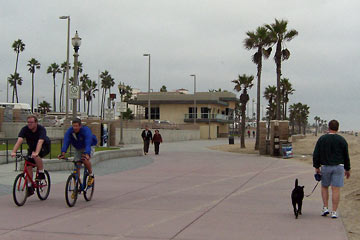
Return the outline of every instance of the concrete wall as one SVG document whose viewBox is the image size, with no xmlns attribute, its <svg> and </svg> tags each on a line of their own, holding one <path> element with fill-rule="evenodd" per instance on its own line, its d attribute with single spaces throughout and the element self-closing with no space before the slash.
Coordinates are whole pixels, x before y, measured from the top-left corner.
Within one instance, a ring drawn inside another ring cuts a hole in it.
<svg viewBox="0 0 360 240">
<path fill-rule="evenodd" d="M 164 142 L 173 142 L 178 141 L 195 140 L 200 139 L 200 132 L 197 130 L 177 130 L 163 129 L 159 129 L 161 135 Z M 124 144 L 139 144 L 143 142 L 141 136 L 143 129 L 123 129 L 123 140 Z M 116 128 L 115 138 L 115 142 L 117 145 L 120 141 L 120 128 Z M 151 130 L 154 135 L 154 129 L 149 129 Z"/>
<path fill-rule="evenodd" d="M 3 122 L 2 125 L 2 129 L 5 135 L 5 137 L 10 138 L 17 138 L 20 131 L 25 125 L 26 127 L 26 122 Z M 61 127 L 46 127 L 48 137 L 51 138 L 63 138 L 64 134 L 64 129 Z"/>
</svg>

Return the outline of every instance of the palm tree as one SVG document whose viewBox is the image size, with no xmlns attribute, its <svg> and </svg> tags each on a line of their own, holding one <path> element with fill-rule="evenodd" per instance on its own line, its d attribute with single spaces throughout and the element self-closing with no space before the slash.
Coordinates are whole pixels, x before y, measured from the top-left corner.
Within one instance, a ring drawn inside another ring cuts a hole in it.
<svg viewBox="0 0 360 240">
<path fill-rule="evenodd" d="M 167 92 L 167 88 L 164 84 L 160 89 L 160 92 Z"/>
<path fill-rule="evenodd" d="M 314 117 L 315 123 L 315 136 L 317 136 L 318 130 L 318 124 L 320 120 L 320 117 L 316 116 Z"/>
<path fill-rule="evenodd" d="M 84 93 L 83 95 L 84 99 L 84 112 L 86 112 L 86 105 L 85 107 L 86 101 L 86 92 L 88 89 L 88 85 L 87 81 L 91 79 L 89 78 L 88 74 L 83 74 L 80 78 L 80 83 L 81 91 L 85 92 Z"/>
<path fill-rule="evenodd" d="M 295 103 L 291 105 L 290 105 L 289 109 L 290 113 L 290 120 L 293 126 L 293 130 L 294 128 L 294 126 L 297 122 L 298 128 L 298 133 L 301 133 L 302 125 L 303 127 L 303 134 L 307 133 L 306 132 L 306 127 L 308 120 L 309 111 L 310 107 L 308 105 L 300 103 Z"/>
<path fill-rule="evenodd" d="M 101 112 L 101 115 L 103 118 L 105 113 L 104 113 L 106 97 L 107 89 L 111 90 L 110 89 L 111 87 L 115 85 L 114 79 L 112 77 L 106 69 L 105 71 L 100 74 L 101 82 L 102 94 Z"/>
<path fill-rule="evenodd" d="M 288 78 L 281 78 L 280 81 L 280 85 L 282 101 L 282 106 L 283 114 L 282 112 L 283 120 L 285 120 L 287 119 L 286 115 L 287 111 L 287 105 L 289 101 L 289 95 L 291 95 L 293 94 L 295 90 L 292 88 L 292 84 L 290 83 Z"/>
<path fill-rule="evenodd" d="M 56 78 L 56 74 L 59 73 L 61 73 L 61 70 L 58 64 L 54 63 L 50 65 L 47 70 L 47 74 L 49 74 L 51 73 L 53 77 L 53 88 L 54 86 L 53 93 L 53 100 L 54 112 L 56 112 L 56 80 L 55 82 Z"/>
<path fill-rule="evenodd" d="M 16 62 L 14 76 L 17 74 L 18 60 L 20 52 L 23 52 L 25 49 L 25 44 L 21 41 L 23 40 L 19 39 L 15 41 L 14 41 L 12 45 L 13 50 L 16 52 Z M 13 92 L 12 102 L 14 103 L 14 97 L 16 94 L 16 100 L 18 104 L 17 82 L 18 81 L 14 81 Z"/>
<path fill-rule="evenodd" d="M 273 120 L 274 120 L 276 106 L 275 102 L 276 98 L 276 86 L 270 86 L 270 85 L 265 89 L 264 94 L 264 96 L 266 100 L 268 100 L 267 112 L 268 128 L 267 134 L 267 138 L 269 138 L 270 130 L 270 121 Z"/>
<path fill-rule="evenodd" d="M 245 122 L 246 114 L 245 116 L 246 108 L 246 104 L 249 100 L 248 89 L 251 89 L 253 85 L 254 76 L 248 76 L 244 73 L 241 77 L 239 74 L 238 79 L 231 81 L 236 84 L 235 85 L 234 89 L 238 92 L 242 92 L 240 96 L 241 110 L 241 148 L 245 148 Z"/>
<path fill-rule="evenodd" d="M 44 100 L 44 101 L 39 104 L 38 107 L 39 111 L 43 114 L 45 114 L 50 111 L 51 107 L 50 103 L 48 103 L 48 102 Z"/>
<path fill-rule="evenodd" d="M 34 58 L 33 57 L 30 61 L 29 59 L 27 66 L 30 68 L 28 69 L 32 76 L 32 87 L 31 108 L 31 112 L 33 112 L 34 106 L 34 76 L 36 69 L 40 69 L 41 64 Z"/>
<path fill-rule="evenodd" d="M 91 81 L 89 78 L 86 82 L 87 87 L 85 88 L 87 89 L 85 93 L 87 104 L 88 102 L 87 109 L 87 115 L 89 116 L 90 103 L 95 96 L 95 92 L 98 91 L 97 86 L 97 85 L 96 81 Z"/>
<path fill-rule="evenodd" d="M 13 101 L 14 99 L 14 95 L 15 91 L 14 90 L 16 85 L 22 85 L 22 81 L 23 81 L 19 74 L 20 73 L 13 73 L 15 74 L 11 74 L 9 78 L 8 76 L 8 82 L 9 82 L 11 87 L 13 87 Z M 18 98 L 16 94 L 17 103 L 18 102 Z"/>
<path fill-rule="evenodd" d="M 280 91 L 281 65 L 282 61 L 289 59 L 290 55 L 290 51 L 286 48 L 284 48 L 284 43 L 291 40 L 298 35 L 297 31 L 293 29 L 288 31 L 287 28 L 288 21 L 284 20 L 280 20 L 275 19 L 275 23 L 268 25 L 270 24 L 264 25 L 270 32 L 270 36 L 273 43 L 276 44 L 276 50 L 274 58 L 276 64 L 277 82 L 277 96 L 280 96 L 281 92 Z M 276 119 L 279 120 L 281 119 L 280 102 L 280 98 L 277 98 L 276 107 Z"/>
<path fill-rule="evenodd" d="M 249 50 L 253 49 L 257 50 L 252 57 L 252 61 L 257 65 L 257 92 L 256 125 L 256 135 L 255 150 L 259 150 L 259 132 L 260 134 L 259 125 L 260 118 L 261 84 L 262 61 L 263 55 L 266 59 L 269 57 L 272 49 L 270 48 L 266 49 L 264 48 L 270 46 L 271 42 L 270 40 L 269 32 L 266 28 L 262 26 L 257 28 L 255 32 L 249 31 L 246 33 L 248 37 L 244 40 L 244 47 Z"/>
<path fill-rule="evenodd" d="M 60 66 L 60 67 L 62 71 L 63 76 L 62 77 L 62 81 L 60 93 L 60 105 L 59 105 L 61 113 L 63 111 L 64 97 L 64 88 L 65 76 L 67 69 L 66 67 L 67 63 L 68 62 L 63 62 Z M 71 69 L 71 65 L 69 62 L 68 68 Z"/>
</svg>

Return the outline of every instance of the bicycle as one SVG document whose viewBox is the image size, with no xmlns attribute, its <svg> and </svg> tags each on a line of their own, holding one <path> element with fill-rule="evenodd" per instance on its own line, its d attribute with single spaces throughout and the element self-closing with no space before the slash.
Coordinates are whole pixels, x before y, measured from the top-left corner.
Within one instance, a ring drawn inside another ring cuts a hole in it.
<svg viewBox="0 0 360 240">
<path fill-rule="evenodd" d="M 29 196 L 28 193 L 28 184 L 30 180 L 32 186 L 36 191 L 37 195 L 40 200 L 46 200 L 48 197 L 50 192 L 51 184 L 50 176 L 47 170 L 44 170 L 45 179 L 37 180 L 39 172 L 37 168 L 36 169 L 36 174 L 35 181 L 29 177 L 29 172 L 27 168 L 28 166 L 37 167 L 36 165 L 28 160 L 30 156 L 25 156 L 19 153 L 16 157 L 24 160 L 24 167 L 23 172 L 17 175 L 14 182 L 13 187 L 13 200 L 17 206 L 23 206 Z"/>
<path fill-rule="evenodd" d="M 69 176 L 66 182 L 65 192 L 65 196 L 66 202 L 69 207 L 73 207 L 75 204 L 77 200 L 78 196 L 82 192 L 83 192 L 84 198 L 86 201 L 91 201 L 94 191 L 95 181 L 91 184 L 93 185 L 88 186 L 87 182 L 90 175 L 89 174 L 87 168 L 83 166 L 83 162 L 81 161 L 74 161 L 73 159 L 74 166 L 75 166 L 73 171 Z M 80 175 L 80 168 L 84 168 L 82 181 Z M 79 173 L 78 171 L 79 168 Z"/>
</svg>

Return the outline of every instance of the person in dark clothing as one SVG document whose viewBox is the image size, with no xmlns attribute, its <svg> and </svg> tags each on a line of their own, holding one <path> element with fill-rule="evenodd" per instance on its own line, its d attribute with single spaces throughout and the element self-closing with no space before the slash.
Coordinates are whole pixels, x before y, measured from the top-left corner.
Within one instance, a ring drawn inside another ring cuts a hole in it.
<svg viewBox="0 0 360 240">
<path fill-rule="evenodd" d="M 144 146 L 144 153 L 145 155 L 148 154 L 148 153 L 150 142 L 152 139 L 152 133 L 149 129 L 148 126 L 146 126 L 141 135 L 143 140 Z"/>
<path fill-rule="evenodd" d="M 155 132 L 153 136 L 152 142 L 154 145 L 155 150 L 155 154 L 158 155 L 159 153 L 159 147 L 161 142 L 162 144 L 162 138 L 160 132 L 159 134 L 159 130 L 155 130 Z"/>
<path fill-rule="evenodd" d="M 315 169 L 315 173 L 321 174 L 321 179 L 322 187 L 321 191 L 323 203 L 322 216 L 327 216 L 329 213 L 328 207 L 329 193 L 328 187 L 331 186 L 332 192 L 332 207 L 331 218 L 337 218 L 337 210 L 340 199 L 340 189 L 344 184 L 344 174 L 348 179 L 350 176 L 350 160 L 348 150 L 348 145 L 345 139 L 337 133 L 340 124 L 335 120 L 331 120 L 329 123 L 329 133 L 324 135 L 319 138 L 316 144 L 313 155 L 313 166 Z"/>
<path fill-rule="evenodd" d="M 36 116 L 32 115 L 27 117 L 27 125 L 22 128 L 18 135 L 18 139 L 12 151 L 11 156 L 15 157 L 17 151 L 23 142 L 25 137 L 28 148 L 28 160 L 36 165 L 39 171 L 38 180 L 42 180 L 45 179 L 43 164 L 42 158 L 46 156 L 50 151 L 50 141 L 46 134 L 46 129 L 42 126 L 38 124 L 38 120 Z M 34 188 L 30 185 L 28 187 L 28 197 L 34 193 Z M 32 166 L 28 166 L 29 178 L 33 178 Z M 32 184 L 31 183 L 30 180 L 28 184 Z"/>
</svg>

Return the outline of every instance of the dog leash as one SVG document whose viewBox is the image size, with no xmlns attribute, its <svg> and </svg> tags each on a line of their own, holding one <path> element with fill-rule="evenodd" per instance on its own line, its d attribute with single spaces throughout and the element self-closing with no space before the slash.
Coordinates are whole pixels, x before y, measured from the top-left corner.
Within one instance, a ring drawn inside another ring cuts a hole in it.
<svg viewBox="0 0 360 240">
<path fill-rule="evenodd" d="M 317 182 L 317 183 L 310 194 L 306 195 L 306 197 L 308 197 L 312 195 L 320 181 Z"/>
</svg>

